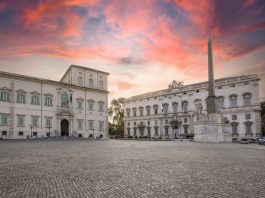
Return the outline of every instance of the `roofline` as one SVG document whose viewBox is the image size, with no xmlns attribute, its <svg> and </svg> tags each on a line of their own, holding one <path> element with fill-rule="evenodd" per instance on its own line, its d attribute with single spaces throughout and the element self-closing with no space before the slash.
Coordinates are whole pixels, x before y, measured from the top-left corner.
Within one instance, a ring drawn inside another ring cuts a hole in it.
<svg viewBox="0 0 265 198">
<path fill-rule="evenodd" d="M 103 71 L 102 71 L 90 68 L 83 66 L 75 65 L 71 64 L 60 80 L 61 81 L 62 81 L 72 68 L 76 68 L 89 71 L 101 73 L 107 75 L 111 74 Z"/>
<path fill-rule="evenodd" d="M 132 96 L 128 98 L 125 98 L 126 101 L 137 100 L 143 98 L 147 98 L 154 97 L 154 95 L 151 95 L 151 94 L 155 94 L 155 96 L 159 96 L 162 95 L 158 92 L 162 92 L 167 90 L 169 89 L 160 89 L 162 90 L 151 91 L 153 92 L 148 92 L 141 94 Z M 234 79 L 242 77 L 246 77 L 251 76 L 252 78 L 252 80 L 259 80 L 261 79 L 259 74 L 247 74 L 245 75 L 233 76 L 229 77 L 225 77 L 217 79 L 214 80 L 215 83 L 219 81 L 227 80 L 230 79 Z M 202 82 L 194 83 L 192 84 L 184 85 L 183 88 L 187 87 L 192 86 L 203 84 L 207 84 L 208 82 L 209 81 L 204 81 Z M 172 94 L 173 93 L 168 92 L 170 93 L 164 93 L 168 95 Z M 190 91 L 188 90 L 184 90 L 180 92 Z M 149 97 L 148 94 L 150 94 L 150 95 Z M 248 79 L 247 79 L 245 80 L 250 80 Z M 217 85 L 216 85 L 214 86 L 219 86 Z M 254 77 L 256 76 L 257 78 Z"/>
<path fill-rule="evenodd" d="M 74 85 L 58 81 L 41 78 L 33 77 L 19 74 L 6 72 L 2 71 L 0 71 L 0 77 L 4 78 L 8 78 L 20 80 L 25 81 L 36 82 L 44 84 L 49 84 L 54 85 L 67 87 L 84 90 L 88 90 L 93 92 L 106 93 L 107 93 L 108 95 L 109 91 L 97 89 L 90 88 Z"/>
</svg>

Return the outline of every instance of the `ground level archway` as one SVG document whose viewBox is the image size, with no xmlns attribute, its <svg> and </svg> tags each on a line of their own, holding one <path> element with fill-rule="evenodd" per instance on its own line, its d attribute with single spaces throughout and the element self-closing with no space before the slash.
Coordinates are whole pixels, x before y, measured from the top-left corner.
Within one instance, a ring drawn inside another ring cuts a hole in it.
<svg viewBox="0 0 265 198">
<path fill-rule="evenodd" d="M 61 122 L 61 136 L 69 136 L 69 121 L 67 119 L 63 119 Z"/>
</svg>

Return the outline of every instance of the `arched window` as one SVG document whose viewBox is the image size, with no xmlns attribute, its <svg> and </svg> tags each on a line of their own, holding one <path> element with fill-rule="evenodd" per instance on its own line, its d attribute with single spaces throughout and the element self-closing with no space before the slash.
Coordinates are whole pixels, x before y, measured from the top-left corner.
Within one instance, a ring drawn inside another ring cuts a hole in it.
<svg viewBox="0 0 265 198">
<path fill-rule="evenodd" d="M 234 95 L 230 95 L 229 99 L 230 97 L 230 107 L 237 107 L 237 95 L 233 94 Z"/>
<path fill-rule="evenodd" d="M 143 107 L 141 107 L 143 106 L 139 107 L 140 116 L 143 116 Z"/>
<path fill-rule="evenodd" d="M 137 109 L 135 108 L 133 108 L 133 116 L 136 117 L 137 115 Z"/>
<path fill-rule="evenodd" d="M 177 102 L 173 102 L 172 104 L 173 108 L 173 112 L 176 113 L 177 113 L 178 103 Z"/>
<path fill-rule="evenodd" d="M 147 115 L 150 116 L 150 106 L 146 106 Z"/>
<path fill-rule="evenodd" d="M 218 99 L 218 108 L 224 108 L 224 97 L 223 96 L 219 96 Z"/>
<path fill-rule="evenodd" d="M 61 107 L 68 107 L 69 105 L 68 100 L 68 96 L 67 92 L 64 92 L 61 96 Z"/>
<path fill-rule="evenodd" d="M 249 93 L 244 93 L 243 96 L 243 105 L 246 106 L 250 106 L 251 104 L 251 94 Z"/>
<path fill-rule="evenodd" d="M 127 117 L 130 117 L 130 109 L 128 108 L 126 109 L 127 115 Z"/>
<path fill-rule="evenodd" d="M 188 110 L 188 101 L 183 101 L 182 104 L 182 108 L 183 112 L 187 112 Z"/>
<path fill-rule="evenodd" d="M 154 110 L 154 114 L 157 115 L 158 113 L 158 105 L 155 105 L 153 106 Z"/>
<path fill-rule="evenodd" d="M 162 110 L 164 114 L 167 114 L 168 112 L 168 103 L 163 103 L 162 105 L 163 109 Z"/>
</svg>

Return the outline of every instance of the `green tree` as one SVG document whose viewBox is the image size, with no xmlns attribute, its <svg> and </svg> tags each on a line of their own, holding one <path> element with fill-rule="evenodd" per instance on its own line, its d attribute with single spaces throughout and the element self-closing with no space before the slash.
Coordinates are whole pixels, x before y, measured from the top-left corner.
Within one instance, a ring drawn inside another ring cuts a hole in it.
<svg viewBox="0 0 265 198">
<path fill-rule="evenodd" d="M 113 99 L 110 104 L 110 106 L 108 110 L 109 118 L 110 118 L 109 129 L 110 135 L 115 135 L 122 136 L 124 133 L 124 109 L 123 111 L 124 98 L 121 97 L 117 99 Z"/>
</svg>

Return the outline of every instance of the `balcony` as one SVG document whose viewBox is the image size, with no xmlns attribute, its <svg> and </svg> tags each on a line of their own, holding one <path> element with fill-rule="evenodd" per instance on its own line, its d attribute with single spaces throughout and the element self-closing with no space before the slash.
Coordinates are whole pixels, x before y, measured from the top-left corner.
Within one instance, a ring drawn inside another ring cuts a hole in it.
<svg viewBox="0 0 265 198">
<path fill-rule="evenodd" d="M 66 107 L 58 106 L 57 107 L 57 113 L 62 114 L 73 114 L 73 107 L 69 107 L 65 106 Z"/>
<path fill-rule="evenodd" d="M 141 128 L 145 128 L 146 127 L 145 123 L 141 122 L 143 123 L 140 123 L 136 126 L 141 129 Z"/>
</svg>

